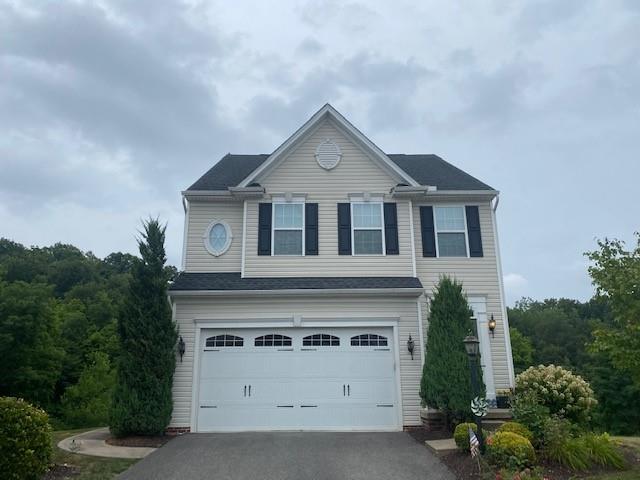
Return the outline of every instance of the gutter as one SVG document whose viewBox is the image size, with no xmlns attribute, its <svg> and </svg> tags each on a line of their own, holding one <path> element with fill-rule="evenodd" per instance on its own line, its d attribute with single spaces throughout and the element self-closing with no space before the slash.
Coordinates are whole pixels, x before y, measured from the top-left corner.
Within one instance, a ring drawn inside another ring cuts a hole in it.
<svg viewBox="0 0 640 480">
<path fill-rule="evenodd" d="M 220 297 L 275 296 L 336 296 L 363 295 L 411 297 L 418 297 L 424 293 L 424 288 L 361 288 L 357 289 L 290 289 L 268 290 L 168 290 L 169 295 L 173 297 Z"/>
</svg>

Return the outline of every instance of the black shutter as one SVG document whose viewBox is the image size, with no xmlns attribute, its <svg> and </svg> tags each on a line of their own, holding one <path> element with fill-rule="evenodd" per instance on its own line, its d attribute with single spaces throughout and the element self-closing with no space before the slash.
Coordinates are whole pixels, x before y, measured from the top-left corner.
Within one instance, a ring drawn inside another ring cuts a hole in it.
<svg viewBox="0 0 640 480">
<path fill-rule="evenodd" d="M 271 256 L 271 241 L 272 219 L 272 203 L 259 203 L 258 238 L 258 255 L 264 255 Z"/>
<path fill-rule="evenodd" d="M 421 206 L 420 209 L 421 233 L 422 241 L 423 257 L 436 257 L 435 231 L 434 228 L 433 206 Z"/>
<path fill-rule="evenodd" d="M 483 253 L 478 206 L 466 206 L 466 214 L 468 237 L 470 257 L 483 257 Z"/>
<path fill-rule="evenodd" d="M 397 207 L 396 203 L 384 203 L 384 228 L 386 252 L 387 255 L 398 255 L 399 253 L 398 231 L 397 218 Z"/>
<path fill-rule="evenodd" d="M 318 203 L 305 203 L 305 255 L 318 255 Z"/>
<path fill-rule="evenodd" d="M 352 255 L 351 236 L 351 212 L 349 203 L 337 203 L 338 225 L 338 251 L 339 255 Z"/>
</svg>

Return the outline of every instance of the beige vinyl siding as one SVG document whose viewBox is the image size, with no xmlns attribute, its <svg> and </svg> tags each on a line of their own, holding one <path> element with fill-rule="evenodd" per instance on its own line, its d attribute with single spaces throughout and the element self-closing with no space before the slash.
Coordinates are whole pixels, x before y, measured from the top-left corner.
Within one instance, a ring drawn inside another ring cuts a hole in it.
<svg viewBox="0 0 640 480">
<path fill-rule="evenodd" d="M 325 121 L 303 143 L 262 179 L 258 179 L 269 194 L 288 193 L 306 194 L 306 202 L 319 203 L 319 256 L 257 256 L 258 221 L 258 201 L 252 200 L 247 203 L 247 224 L 245 276 L 256 277 L 312 275 L 317 276 L 365 276 L 369 275 L 384 276 L 411 276 L 412 271 L 409 206 L 408 201 L 397 201 L 400 255 L 378 256 L 338 256 L 337 215 L 337 203 L 349 202 L 349 194 L 358 193 L 385 194 L 384 201 L 395 201 L 387 193 L 398 183 L 378 166 L 329 121 Z M 318 165 L 314 157 L 316 147 L 328 137 L 338 144 L 342 152 L 342 159 L 336 168 L 326 171 Z M 262 201 L 271 201 L 269 196 Z"/>
<path fill-rule="evenodd" d="M 327 298 L 323 299 L 312 297 L 257 297 L 228 298 L 205 297 L 193 298 L 175 298 L 176 320 L 181 334 L 186 344 L 186 351 L 182 362 L 178 362 L 174 376 L 173 396 L 174 406 L 170 427 L 182 427 L 191 426 L 191 404 L 193 380 L 194 356 L 200 352 L 194 346 L 196 325 L 193 320 L 226 320 L 291 319 L 295 316 L 302 316 L 302 327 L 305 321 L 336 320 L 393 319 L 398 319 L 398 337 L 400 364 L 400 376 L 404 425 L 420 425 L 419 411 L 420 407 L 419 389 L 421 370 L 421 353 L 417 348 L 412 361 L 405 345 L 410 334 L 415 340 L 418 334 L 417 304 L 415 299 L 407 298 L 375 298 L 360 296 Z"/>
<path fill-rule="evenodd" d="M 190 201 L 189 210 L 185 268 L 186 272 L 241 272 L 242 238 L 243 216 L 243 202 L 237 201 Z M 223 220 L 228 223 L 233 237 L 229 249 L 223 254 L 217 257 L 209 253 L 205 246 L 203 236 L 207 228 L 213 220 Z"/>
<path fill-rule="evenodd" d="M 442 274 L 448 275 L 462 282 L 464 289 L 468 296 L 484 296 L 486 300 L 487 316 L 489 317 L 493 314 L 497 324 L 494 337 L 490 337 L 495 389 L 507 389 L 510 385 L 507 353 L 504 332 L 500 287 L 498 275 L 494 234 L 490 204 L 461 200 L 455 204 L 466 205 L 478 205 L 483 249 L 483 258 L 460 258 L 448 257 L 442 258 L 422 257 L 422 249 L 421 228 L 419 207 L 423 205 L 438 205 L 437 202 L 414 204 L 414 223 L 416 254 L 416 271 L 429 297 Z M 425 298 L 423 308 L 423 320 L 425 332 L 428 328 L 428 304 Z M 425 344 L 427 337 L 425 333 Z"/>
</svg>

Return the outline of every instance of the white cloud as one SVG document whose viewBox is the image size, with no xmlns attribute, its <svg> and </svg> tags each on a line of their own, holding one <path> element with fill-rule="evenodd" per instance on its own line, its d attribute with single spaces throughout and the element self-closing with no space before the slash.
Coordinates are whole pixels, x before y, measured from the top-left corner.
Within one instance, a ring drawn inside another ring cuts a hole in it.
<svg viewBox="0 0 640 480">
<path fill-rule="evenodd" d="M 507 305 L 513 305 L 515 301 L 519 300 L 522 296 L 526 296 L 529 282 L 527 280 L 523 275 L 516 273 L 506 273 L 503 277 Z"/>
</svg>

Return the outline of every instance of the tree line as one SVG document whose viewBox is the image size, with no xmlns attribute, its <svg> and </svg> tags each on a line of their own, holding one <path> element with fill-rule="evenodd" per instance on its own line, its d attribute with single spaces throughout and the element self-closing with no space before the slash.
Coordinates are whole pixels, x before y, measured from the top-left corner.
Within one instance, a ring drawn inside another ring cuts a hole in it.
<svg viewBox="0 0 640 480">
<path fill-rule="evenodd" d="M 640 235 L 634 249 L 627 249 L 622 241 L 606 240 L 598 242 L 598 249 L 586 254 L 592 262 L 589 272 L 596 290 L 594 297 L 585 303 L 563 298 L 540 301 L 524 298 L 508 310 L 514 365 L 517 374 L 534 365 L 553 365 L 563 366 L 586 379 L 594 390 L 598 401 L 593 420 L 595 427 L 619 434 L 635 434 L 640 432 L 640 329 Z"/>
<path fill-rule="evenodd" d="M 53 418 L 54 426 L 67 427 L 103 425 L 107 423 L 116 376 L 115 367 L 121 355 L 117 332 L 118 319 L 124 315 L 132 271 L 137 258 L 127 253 L 115 252 L 101 259 L 89 252 L 84 252 L 72 245 L 58 243 L 49 247 L 27 247 L 3 237 L 0 241 L 0 361 L 0 396 L 14 396 L 21 397 L 45 409 Z M 165 267 L 168 279 L 177 273 L 175 267 Z"/>
</svg>

